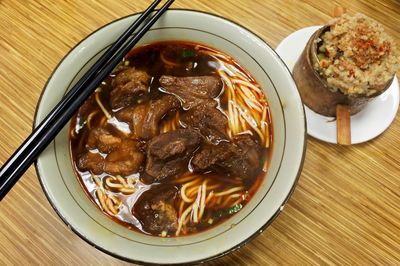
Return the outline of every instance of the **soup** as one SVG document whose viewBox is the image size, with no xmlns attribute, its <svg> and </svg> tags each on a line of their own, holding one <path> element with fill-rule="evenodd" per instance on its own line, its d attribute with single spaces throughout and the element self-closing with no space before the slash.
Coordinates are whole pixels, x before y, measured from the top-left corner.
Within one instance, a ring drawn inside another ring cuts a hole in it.
<svg viewBox="0 0 400 266">
<path fill-rule="evenodd" d="M 227 55 L 205 46 L 195 43 L 172 41 L 152 44 L 133 49 L 83 105 L 72 119 L 70 130 L 70 150 L 76 175 L 92 201 L 108 216 L 131 229 L 150 235 L 166 237 L 181 236 L 203 231 L 224 221 L 239 211 L 250 201 L 265 177 L 271 152 L 272 128 L 270 113 L 266 98 L 259 86 L 249 73 Z"/>
</svg>

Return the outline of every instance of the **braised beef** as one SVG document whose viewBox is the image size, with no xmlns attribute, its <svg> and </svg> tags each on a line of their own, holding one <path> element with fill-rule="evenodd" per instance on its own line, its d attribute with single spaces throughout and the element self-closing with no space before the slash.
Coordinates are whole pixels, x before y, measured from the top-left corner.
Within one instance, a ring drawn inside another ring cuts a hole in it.
<svg viewBox="0 0 400 266">
<path fill-rule="evenodd" d="M 220 110 L 216 108 L 218 103 L 213 100 L 207 100 L 202 104 L 194 107 L 182 115 L 181 120 L 186 126 L 200 130 L 201 134 L 209 141 L 214 143 L 219 141 L 223 139 L 227 139 L 226 132 L 227 122 L 227 118 Z"/>
<path fill-rule="evenodd" d="M 261 167 L 260 163 L 261 155 L 261 150 L 260 145 L 255 142 L 249 135 L 245 134 L 246 135 L 240 135 L 235 137 L 235 140 L 240 151 L 244 156 L 245 158 L 245 162 L 242 168 L 246 167 L 250 169 L 250 171 L 252 174 L 251 170 L 258 171 Z M 240 168 L 240 165 L 236 166 Z"/>
<path fill-rule="evenodd" d="M 182 107 L 186 110 L 191 108 L 201 103 L 205 99 L 209 99 L 217 97 L 220 93 L 222 88 L 222 82 L 220 78 L 212 76 L 204 76 L 182 77 L 167 76 L 163 75 L 159 80 L 160 84 L 165 92 L 172 94 L 179 98 L 182 103 Z"/>
<path fill-rule="evenodd" d="M 127 122 L 130 126 L 136 137 L 142 139 L 147 140 L 159 134 L 159 123 L 162 118 L 170 111 L 179 107 L 179 102 L 174 96 L 168 95 L 164 95 L 159 99 L 150 101 L 148 104 L 141 104 L 134 107 L 127 107 L 116 113 L 116 117 L 121 121 Z"/>
<path fill-rule="evenodd" d="M 100 174 L 103 172 L 104 166 L 104 160 L 103 156 L 98 153 L 88 152 L 87 152 L 83 154 L 78 158 L 78 164 L 77 166 L 79 170 L 84 171 L 89 171 L 93 173 L 94 174 Z"/>
<path fill-rule="evenodd" d="M 117 108 L 126 107 L 130 105 L 135 101 L 138 96 L 147 92 L 151 78 L 146 72 L 132 68 L 125 68 L 116 75 L 112 82 L 112 86 L 113 88 L 110 94 L 110 101 L 111 107 L 115 109 Z"/>
<path fill-rule="evenodd" d="M 120 121 L 125 122 L 129 124 L 133 123 L 132 122 L 133 116 L 136 110 L 135 110 L 138 106 L 142 106 L 141 105 L 138 105 L 134 106 L 130 106 L 122 109 L 115 113 L 115 117 Z"/>
<path fill-rule="evenodd" d="M 120 146 L 121 140 L 120 138 L 113 135 L 106 129 L 102 128 L 95 128 L 90 131 L 87 142 L 87 145 L 89 149 L 98 149 L 100 152 L 105 153 L 109 153 Z"/>
<path fill-rule="evenodd" d="M 199 146 L 201 139 L 199 135 L 195 130 L 189 129 L 179 129 L 179 130 L 167 132 L 155 137 L 148 143 L 147 152 L 147 158 L 145 170 L 146 174 L 151 177 L 155 181 L 159 181 L 165 178 L 177 175 L 187 171 L 188 162 L 192 154 Z"/>
<path fill-rule="evenodd" d="M 97 106 L 94 95 L 92 95 L 83 103 L 79 109 L 78 113 L 80 118 L 84 120 L 86 120 L 88 116 L 90 113 L 94 112 L 93 107 L 93 106 Z"/>
<path fill-rule="evenodd" d="M 178 224 L 178 218 L 177 213 L 174 206 L 174 202 L 178 192 L 176 188 L 167 186 L 169 187 L 160 189 L 157 187 L 143 193 L 139 198 L 135 205 L 133 210 L 133 214 L 137 217 L 142 225 L 143 229 L 148 232 L 153 233 L 159 234 L 164 231 L 167 233 L 173 233 L 177 230 Z"/>
<path fill-rule="evenodd" d="M 120 175 L 125 176 L 133 173 L 139 171 L 142 166 L 144 159 L 143 153 L 139 150 L 138 143 L 132 140 L 126 139 L 121 143 L 120 148 L 108 154 L 106 158 L 104 167 L 104 171 L 110 174 L 116 175 Z"/>
<path fill-rule="evenodd" d="M 201 148 L 197 152 L 194 156 L 191 162 L 192 166 L 195 171 L 200 172 L 208 170 L 215 167 L 219 166 L 219 163 L 223 162 L 231 157 L 235 156 L 235 151 L 234 146 L 227 142 L 221 142 L 217 145 L 209 144 L 207 143 L 203 144 Z"/>
<path fill-rule="evenodd" d="M 153 100 L 150 102 L 148 110 L 146 115 L 144 118 L 143 122 L 139 136 L 144 139 L 149 139 L 159 134 L 159 123 L 164 115 L 171 110 L 179 107 L 179 101 L 174 97 L 170 95 L 166 95 L 157 100 Z"/>
<path fill-rule="evenodd" d="M 212 170 L 222 173 L 227 173 L 232 176 L 236 176 L 244 178 L 250 178 L 260 170 L 260 152 L 256 143 L 247 135 L 243 135 L 236 139 L 236 144 L 229 142 L 221 142 L 217 145 L 209 144 L 204 144 L 194 156 L 191 162 L 194 171 L 201 172 Z"/>
<path fill-rule="evenodd" d="M 113 148 L 106 150 L 111 152 L 104 156 L 97 152 L 91 152 L 89 151 L 80 156 L 78 160 L 78 169 L 85 171 L 89 171 L 95 174 L 100 174 L 104 172 L 114 175 L 120 175 L 125 176 L 131 174 L 140 170 L 143 164 L 144 160 L 144 154 L 140 151 L 138 143 L 132 140 L 126 139 L 119 142 L 118 146 L 113 146 Z M 107 135 L 107 138 L 110 138 L 110 135 Z"/>
<path fill-rule="evenodd" d="M 116 116 L 119 121 L 122 121 L 128 123 L 132 131 L 137 138 L 140 138 L 142 134 L 142 129 L 144 120 L 147 114 L 148 114 L 149 104 L 139 104 L 139 105 L 132 107 L 127 107 L 121 110 L 116 113 Z"/>
</svg>

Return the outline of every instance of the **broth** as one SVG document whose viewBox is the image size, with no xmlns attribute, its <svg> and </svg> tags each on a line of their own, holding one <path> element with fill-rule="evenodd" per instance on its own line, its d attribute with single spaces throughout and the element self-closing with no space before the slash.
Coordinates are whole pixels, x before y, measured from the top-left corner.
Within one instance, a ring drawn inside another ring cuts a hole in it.
<svg viewBox="0 0 400 266">
<path fill-rule="evenodd" d="M 242 209 L 253 196 L 264 179 L 268 166 L 272 143 L 272 124 L 267 100 L 256 81 L 237 63 L 229 56 L 211 48 L 195 43 L 175 41 L 169 41 L 142 46 L 131 51 L 73 117 L 70 128 L 70 151 L 77 177 L 90 198 L 107 216 L 129 228 L 146 234 L 165 237 L 182 236 L 203 231 L 224 221 Z"/>
</svg>

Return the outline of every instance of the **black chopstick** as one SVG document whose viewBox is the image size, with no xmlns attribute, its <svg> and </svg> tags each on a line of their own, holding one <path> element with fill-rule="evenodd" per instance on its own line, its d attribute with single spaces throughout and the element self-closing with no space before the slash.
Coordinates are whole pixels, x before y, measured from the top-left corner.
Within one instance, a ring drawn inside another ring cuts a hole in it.
<svg viewBox="0 0 400 266">
<path fill-rule="evenodd" d="M 155 0 L 143 13 L 118 39 L 85 74 L 73 87 L 66 95 L 33 131 L 30 135 L 14 153 L 3 165 L 0 169 L 0 202 L 22 175 L 35 160 L 39 155 L 50 143 L 83 103 L 117 65 L 122 59 L 133 47 L 168 8 L 175 0 L 168 0 L 141 28 L 137 29 L 142 23 L 151 13 L 161 0 Z M 138 31 L 129 39 L 136 30 Z"/>
</svg>

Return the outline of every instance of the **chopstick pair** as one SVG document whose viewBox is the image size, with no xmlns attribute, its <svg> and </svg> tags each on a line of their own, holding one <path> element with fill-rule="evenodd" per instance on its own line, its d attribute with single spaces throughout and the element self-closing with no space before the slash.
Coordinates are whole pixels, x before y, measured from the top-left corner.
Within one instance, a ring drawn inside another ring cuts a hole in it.
<svg viewBox="0 0 400 266">
<path fill-rule="evenodd" d="M 151 18 L 150 15 L 162 0 L 155 0 L 140 16 L 117 40 L 83 76 L 54 108 L 33 131 L 23 143 L 0 168 L 0 202 L 27 169 L 37 158 L 41 152 L 45 149 L 83 103 L 109 74 L 160 17 L 175 0 L 168 0 Z M 148 18 L 150 18 L 141 28 L 140 25 Z M 130 38 L 135 31 L 137 32 Z"/>
</svg>

